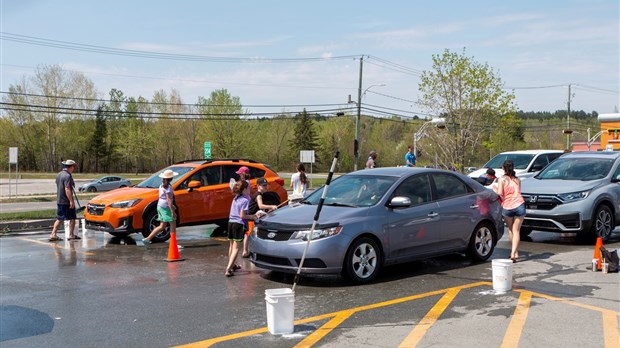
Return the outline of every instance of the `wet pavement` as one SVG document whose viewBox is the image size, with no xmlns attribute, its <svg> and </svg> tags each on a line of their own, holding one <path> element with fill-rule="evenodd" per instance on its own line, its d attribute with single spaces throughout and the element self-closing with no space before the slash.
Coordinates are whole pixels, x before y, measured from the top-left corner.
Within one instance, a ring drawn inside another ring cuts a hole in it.
<svg viewBox="0 0 620 348">
<path fill-rule="evenodd" d="M 123 239 L 90 230 L 81 241 L 47 242 L 48 232 L 0 238 L 0 347 L 164 347 L 189 344 L 198 348 L 216 342 L 216 347 L 289 347 L 297 345 L 335 347 L 352 346 L 395 347 L 416 341 L 419 347 L 474 345 L 478 347 L 519 346 L 567 347 L 572 346 L 604 347 L 617 343 L 620 308 L 620 277 L 618 273 L 603 274 L 589 270 L 594 246 L 577 244 L 574 236 L 535 232 L 520 247 L 523 260 L 513 265 L 513 290 L 502 294 L 492 291 L 492 261 L 477 264 L 458 254 L 388 267 L 372 285 L 356 286 L 339 277 L 329 276 L 302 278 L 295 295 L 295 332 L 288 335 L 272 335 L 266 332 L 265 289 L 291 288 L 294 277 L 257 269 L 246 259 L 241 259 L 242 270 L 233 277 L 224 277 L 228 243 L 224 238 L 209 238 L 213 226 L 180 227 L 178 234 L 182 262 L 167 263 L 168 243 L 142 246 L 138 234 Z M 507 258 L 510 252 L 506 235 L 499 243 L 492 258 Z M 616 232 L 606 248 L 620 248 L 620 233 Z M 527 319 L 519 326 L 523 304 L 529 308 Z M 506 338 L 521 337 L 520 344 Z"/>
</svg>

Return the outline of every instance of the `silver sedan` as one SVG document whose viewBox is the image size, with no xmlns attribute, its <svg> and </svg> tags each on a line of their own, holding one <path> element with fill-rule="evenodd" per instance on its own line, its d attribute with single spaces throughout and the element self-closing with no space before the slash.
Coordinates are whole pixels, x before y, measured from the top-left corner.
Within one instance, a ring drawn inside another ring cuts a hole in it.
<svg viewBox="0 0 620 348">
<path fill-rule="evenodd" d="M 504 231 L 500 204 L 495 193 L 466 176 L 450 171 L 426 168 L 397 167 L 362 170 L 346 174 L 334 180 L 329 187 L 317 227 L 312 233 L 312 237 L 302 269 L 303 274 L 342 274 L 359 283 L 369 282 L 376 277 L 384 265 L 399 263 L 456 252 L 465 252 L 476 261 L 483 261 L 489 258 Z M 296 273 L 307 242 L 318 203 L 325 187 L 315 191 L 302 202 L 276 210 L 257 222 L 250 236 L 251 261 L 258 267 L 286 273 Z"/>
<path fill-rule="evenodd" d="M 116 176 L 106 176 L 85 184 L 84 184 L 79 187 L 79 192 L 95 192 L 108 191 L 120 188 L 132 186 L 132 184 L 129 180 Z"/>
</svg>

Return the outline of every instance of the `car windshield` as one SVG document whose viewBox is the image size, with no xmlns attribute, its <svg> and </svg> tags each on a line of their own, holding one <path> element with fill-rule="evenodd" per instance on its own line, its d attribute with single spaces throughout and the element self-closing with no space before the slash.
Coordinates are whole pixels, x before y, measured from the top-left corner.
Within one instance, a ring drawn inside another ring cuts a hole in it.
<svg viewBox="0 0 620 348">
<path fill-rule="evenodd" d="M 601 179 L 608 175 L 613 165 L 613 160 L 609 159 L 593 158 L 560 158 L 551 163 L 535 177 L 538 179 L 543 180 L 555 179 L 558 180 L 574 180 L 587 181 Z"/>
<path fill-rule="evenodd" d="M 345 175 L 334 180 L 330 185 L 328 189 L 324 204 L 326 205 L 358 207 L 367 207 L 376 204 L 386 193 L 393 184 L 399 178 L 390 176 Z M 304 203 L 317 204 L 322 196 L 325 185 L 314 192 L 304 200 Z"/>
<path fill-rule="evenodd" d="M 496 156 L 486 163 L 483 167 L 488 168 L 502 168 L 503 163 L 507 160 L 513 161 L 514 169 L 526 169 L 529 163 L 531 162 L 535 155 L 533 154 L 522 154 L 508 153 L 506 154 L 500 154 Z"/>
<path fill-rule="evenodd" d="M 171 167 L 165 168 L 155 173 L 151 176 L 138 184 L 134 187 L 145 188 L 157 188 L 161 185 L 162 179 L 158 175 L 165 170 L 170 169 L 179 174 L 173 177 L 172 184 L 176 183 L 180 179 L 188 172 L 194 169 L 193 167 L 181 166 L 176 167 Z"/>
</svg>

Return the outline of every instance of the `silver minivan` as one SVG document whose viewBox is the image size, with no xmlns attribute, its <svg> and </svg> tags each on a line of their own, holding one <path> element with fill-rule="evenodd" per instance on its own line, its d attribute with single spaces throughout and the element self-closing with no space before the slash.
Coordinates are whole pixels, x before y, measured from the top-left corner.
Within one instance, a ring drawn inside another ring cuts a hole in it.
<svg viewBox="0 0 620 348">
<path fill-rule="evenodd" d="M 608 240 L 612 232 L 620 222 L 620 152 L 577 152 L 565 154 L 550 164 L 543 170 L 532 178 L 522 181 L 521 190 L 526 206 L 526 215 L 521 230 L 521 236 L 527 236 L 534 230 L 563 233 L 564 232 L 576 232 L 581 239 L 588 240 L 593 240 L 597 237 L 602 237 L 604 241 Z"/>
</svg>

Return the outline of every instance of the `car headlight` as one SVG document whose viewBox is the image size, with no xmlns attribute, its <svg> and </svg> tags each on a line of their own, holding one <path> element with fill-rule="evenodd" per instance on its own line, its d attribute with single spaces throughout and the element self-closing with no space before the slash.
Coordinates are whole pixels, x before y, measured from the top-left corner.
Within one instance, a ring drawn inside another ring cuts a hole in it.
<svg viewBox="0 0 620 348">
<path fill-rule="evenodd" d="M 589 195 L 590 191 L 589 190 L 587 191 L 574 192 L 570 193 L 560 194 L 557 195 L 559 199 L 560 199 L 564 202 L 570 202 L 579 200 L 584 199 Z"/>
<path fill-rule="evenodd" d="M 342 226 L 338 226 L 329 228 L 321 229 L 314 229 L 312 236 L 312 240 L 329 237 L 336 235 L 342 230 Z M 290 238 L 290 240 L 300 240 L 307 241 L 311 231 L 309 230 L 298 231 L 294 232 Z"/>
<path fill-rule="evenodd" d="M 136 205 L 143 199 L 139 198 L 136 198 L 138 199 L 134 199 L 128 200 L 115 202 L 110 205 L 113 208 L 127 208 L 132 207 Z"/>
</svg>

